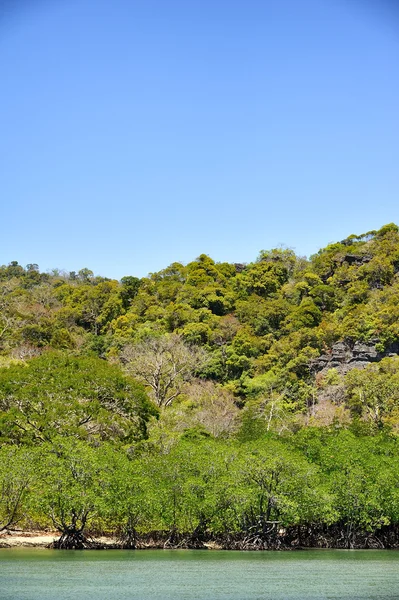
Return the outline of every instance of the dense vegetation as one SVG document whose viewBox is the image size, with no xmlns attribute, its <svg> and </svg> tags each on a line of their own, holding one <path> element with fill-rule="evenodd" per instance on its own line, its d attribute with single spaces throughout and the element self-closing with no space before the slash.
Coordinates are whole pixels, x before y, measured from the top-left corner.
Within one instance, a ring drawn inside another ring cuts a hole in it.
<svg viewBox="0 0 399 600">
<path fill-rule="evenodd" d="M 252 548 L 313 545 L 349 546 L 399 546 L 399 228 L 394 224 L 329 245 L 308 260 L 287 249 L 264 250 L 252 264 L 217 263 L 205 255 L 186 265 L 176 263 L 143 279 L 127 276 L 118 281 L 96 276 L 90 271 L 42 273 L 34 263 L 23 268 L 16 261 L 0 269 L 0 531 L 13 527 L 56 527 L 61 533 L 59 547 L 86 546 L 88 533 L 116 533 L 125 547 L 136 547 L 151 538 L 155 544 L 200 546 L 205 540 L 216 540 L 226 547 Z"/>
</svg>

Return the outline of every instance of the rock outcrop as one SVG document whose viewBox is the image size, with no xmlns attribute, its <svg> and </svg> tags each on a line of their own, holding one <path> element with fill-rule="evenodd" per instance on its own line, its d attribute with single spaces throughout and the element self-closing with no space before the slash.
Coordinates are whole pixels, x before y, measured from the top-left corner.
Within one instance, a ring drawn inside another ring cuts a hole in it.
<svg viewBox="0 0 399 600">
<path fill-rule="evenodd" d="M 380 340 L 373 340 L 369 342 L 356 342 L 351 346 L 342 341 L 334 344 L 329 353 L 324 354 L 311 361 L 310 368 L 313 373 L 323 372 L 328 370 L 334 368 L 341 374 L 345 374 L 352 369 L 357 368 L 363 368 L 369 364 L 374 362 L 378 362 L 384 358 L 399 355 L 399 343 L 392 344 L 381 352 L 376 349 L 376 345 Z"/>
<path fill-rule="evenodd" d="M 338 260 L 341 264 L 345 262 L 351 265 L 361 266 L 371 261 L 372 260 L 372 256 L 371 255 L 349 254 L 345 254 L 345 255 L 340 257 Z"/>
</svg>

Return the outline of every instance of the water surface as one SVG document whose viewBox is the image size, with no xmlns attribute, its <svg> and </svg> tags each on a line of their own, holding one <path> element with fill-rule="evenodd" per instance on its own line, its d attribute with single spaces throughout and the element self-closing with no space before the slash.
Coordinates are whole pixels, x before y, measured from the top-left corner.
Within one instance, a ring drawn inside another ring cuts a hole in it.
<svg viewBox="0 0 399 600">
<path fill-rule="evenodd" d="M 0 554 L 0 600 L 7 600 L 171 600 L 386 600 L 399 598 L 399 553 L 394 551 L 360 551 L 328 550 L 293 552 L 170 551 L 60 551 L 36 549 L 1 549 Z"/>
</svg>

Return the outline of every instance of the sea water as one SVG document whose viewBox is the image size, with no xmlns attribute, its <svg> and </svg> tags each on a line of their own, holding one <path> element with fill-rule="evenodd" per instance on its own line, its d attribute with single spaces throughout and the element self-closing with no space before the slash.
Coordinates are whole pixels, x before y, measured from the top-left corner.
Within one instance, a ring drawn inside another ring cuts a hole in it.
<svg viewBox="0 0 399 600">
<path fill-rule="evenodd" d="M 65 551 L 17 548 L 0 550 L 0 600 L 7 600 L 232 600 L 376 600 L 399 599 L 399 551 L 361 551 L 329 550 L 278 552 L 260 552 L 165 550 L 126 551 L 120 550 L 88 551 Z"/>
</svg>

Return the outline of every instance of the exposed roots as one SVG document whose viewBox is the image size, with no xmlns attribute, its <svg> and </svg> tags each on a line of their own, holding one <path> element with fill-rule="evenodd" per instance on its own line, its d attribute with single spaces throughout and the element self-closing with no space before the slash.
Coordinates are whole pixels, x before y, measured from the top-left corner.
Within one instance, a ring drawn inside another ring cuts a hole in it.
<svg viewBox="0 0 399 600">
<path fill-rule="evenodd" d="M 112 545 L 97 542 L 77 529 L 69 529 L 63 532 L 60 538 L 51 547 L 59 549 L 92 549 L 115 548 L 136 550 L 148 548 L 171 549 L 206 549 L 210 544 L 214 544 L 217 548 L 229 550 L 296 550 L 308 548 L 355 549 L 399 549 L 399 526 L 391 525 L 372 532 L 361 531 L 354 528 L 349 530 L 345 524 L 336 524 L 332 526 L 327 526 L 320 524 L 313 524 L 280 529 L 276 526 L 265 531 L 252 531 L 218 534 L 212 534 L 203 530 L 187 533 L 175 531 L 156 531 L 140 534 L 133 528 L 126 528 L 121 534 L 117 543 Z"/>
<path fill-rule="evenodd" d="M 98 544 L 93 540 L 84 535 L 82 531 L 76 530 L 68 530 L 63 532 L 60 538 L 52 543 L 52 547 L 56 549 L 87 549 L 91 548 L 92 549 L 98 547 Z"/>
</svg>

